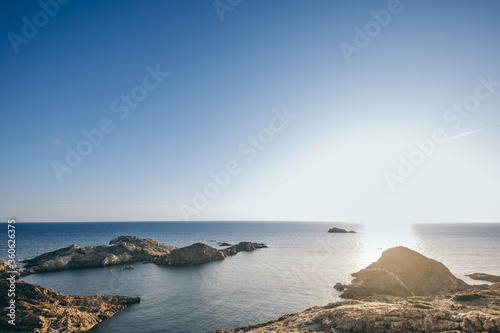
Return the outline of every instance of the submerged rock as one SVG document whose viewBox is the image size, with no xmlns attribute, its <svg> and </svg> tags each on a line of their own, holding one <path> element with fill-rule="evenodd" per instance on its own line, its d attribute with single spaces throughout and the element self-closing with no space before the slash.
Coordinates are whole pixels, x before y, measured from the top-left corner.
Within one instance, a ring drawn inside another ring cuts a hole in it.
<svg viewBox="0 0 500 333">
<path fill-rule="evenodd" d="M 500 276 L 493 275 L 489 274 L 481 273 L 475 273 L 471 274 L 467 274 L 466 276 L 470 277 L 472 279 L 477 280 L 486 281 L 494 283 L 496 282 L 500 282 Z"/>
<path fill-rule="evenodd" d="M 347 231 L 347 230 L 335 227 L 330 229 L 329 228 L 328 233 L 356 233 L 355 231 L 351 230 L 352 231 Z"/>
<path fill-rule="evenodd" d="M 71 246 L 40 255 L 32 259 L 26 261 L 24 274 L 69 269 L 108 266 L 124 263 L 148 260 L 154 257 L 168 253 L 176 248 L 151 239 L 143 239 L 132 236 L 121 236 L 110 241 L 109 245 L 80 247 L 76 244 L 72 244 Z"/>
<path fill-rule="evenodd" d="M 85 332 L 104 320 L 111 317 L 131 304 L 141 302 L 139 297 L 112 296 L 108 295 L 82 296 L 67 295 L 36 285 L 16 280 L 15 287 L 15 305 L 16 309 L 15 326 L 9 323 L 10 318 L 5 315 L 0 318 L 0 331 L 34 332 L 38 333 L 55 332 L 67 333 L 72 332 Z M 8 297 L 9 282 L 5 280 L 0 280 L 0 303 L 5 310 L 10 301 Z"/>
<path fill-rule="evenodd" d="M 253 251 L 257 249 L 268 247 L 264 244 L 247 242 L 240 242 L 240 243 L 223 250 L 219 250 L 217 249 L 202 243 L 198 243 L 185 247 L 173 250 L 169 253 L 151 260 L 151 262 L 160 265 L 186 265 L 201 264 L 224 259 L 237 253 L 243 251 Z"/>
</svg>

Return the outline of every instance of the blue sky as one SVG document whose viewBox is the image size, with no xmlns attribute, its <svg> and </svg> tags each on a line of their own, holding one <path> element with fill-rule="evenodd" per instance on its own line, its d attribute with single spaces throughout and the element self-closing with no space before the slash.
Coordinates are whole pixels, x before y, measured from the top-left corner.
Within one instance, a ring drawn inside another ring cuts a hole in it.
<svg viewBox="0 0 500 333">
<path fill-rule="evenodd" d="M 498 1 L 297 1 L 188 1 L 67 1 L 34 2 L 3 1 L 0 7 L 1 61 L 0 144 L 3 161 L 0 166 L 0 211 L 4 219 L 14 215 L 21 221 L 107 221 L 252 220 L 345 221 L 371 224 L 429 222 L 500 222 L 500 171 L 500 127 L 485 128 L 500 122 L 500 77 L 499 10 Z M 109 119 L 113 128 L 71 172 L 61 172 L 61 164 L 67 166 L 67 149 L 87 148 L 82 132 L 98 128 L 103 119 Z M 436 143 L 430 154 L 423 155 L 414 141 L 425 142 L 439 128 L 449 137 L 487 128 L 444 143 Z M 226 169 L 231 160 L 237 163 L 239 169 L 218 185 L 209 174 Z M 128 107 L 122 96 L 147 92 L 134 108 Z M 480 101 L 457 120 L 453 106 Z M 415 159 L 408 176 L 397 171 L 412 155 Z M 129 109 L 125 118 L 111 106 L 116 99 L 117 105 Z M 356 47 L 358 51 L 346 57 L 341 45 Z M 361 45 L 356 31 L 361 30 L 369 42 Z M 155 70 L 166 74 L 156 82 L 150 73 Z M 376 21 L 372 11 L 384 19 L 382 23 Z M 155 89 L 145 91 L 144 80 Z M 474 98 L 478 88 L 484 99 Z M 257 138 L 257 145 L 252 147 L 251 137 Z M 39 31 L 34 35 L 27 23 Z"/>
</svg>

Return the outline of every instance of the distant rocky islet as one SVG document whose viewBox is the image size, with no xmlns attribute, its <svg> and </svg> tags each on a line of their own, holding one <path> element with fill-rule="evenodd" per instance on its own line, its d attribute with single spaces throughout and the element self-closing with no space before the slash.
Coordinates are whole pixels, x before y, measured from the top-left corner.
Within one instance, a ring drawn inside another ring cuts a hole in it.
<svg viewBox="0 0 500 333">
<path fill-rule="evenodd" d="M 328 233 L 356 233 L 355 231 L 351 230 L 352 231 L 347 231 L 347 230 L 335 227 L 328 229 Z"/>
</svg>

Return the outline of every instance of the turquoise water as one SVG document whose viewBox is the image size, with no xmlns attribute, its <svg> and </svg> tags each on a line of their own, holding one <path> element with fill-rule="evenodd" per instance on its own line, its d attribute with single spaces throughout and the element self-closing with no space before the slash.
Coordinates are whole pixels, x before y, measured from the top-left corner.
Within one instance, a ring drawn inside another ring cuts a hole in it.
<svg viewBox="0 0 500 333">
<path fill-rule="evenodd" d="M 137 263 L 134 270 L 121 271 L 122 266 L 58 272 L 31 275 L 23 278 L 26 282 L 35 283 L 64 293 L 77 295 L 112 294 L 143 297 L 141 303 L 132 306 L 96 327 L 92 332 L 209 332 L 220 328 L 227 329 L 276 319 L 284 314 L 301 311 L 311 306 L 322 305 L 339 299 L 338 292 L 332 287 L 336 282 L 350 282 L 350 274 L 376 260 L 384 249 L 398 245 L 405 245 L 444 263 L 458 277 L 469 283 L 477 283 L 463 276 L 468 273 L 483 272 L 500 275 L 500 224 L 477 224 L 419 225 L 399 230 L 374 230 L 358 224 L 328 223 L 274 223 L 212 222 L 198 223 L 170 222 L 166 223 L 150 222 L 114 223 L 18 223 L 17 236 L 18 258 L 31 257 L 75 243 L 82 246 L 107 244 L 112 238 L 122 235 L 133 235 L 157 240 L 178 247 L 201 242 L 217 247 L 215 241 L 234 243 L 242 241 L 264 242 L 270 247 L 247 253 L 240 253 L 223 261 L 188 267 L 167 267 Z M 358 234 L 327 234 L 327 230 L 333 226 L 357 230 Z"/>
</svg>

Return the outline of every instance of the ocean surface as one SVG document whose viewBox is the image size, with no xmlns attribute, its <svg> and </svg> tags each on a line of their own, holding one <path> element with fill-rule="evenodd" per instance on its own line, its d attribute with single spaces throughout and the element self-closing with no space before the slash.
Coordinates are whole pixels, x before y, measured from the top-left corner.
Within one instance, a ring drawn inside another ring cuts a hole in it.
<svg viewBox="0 0 500 333">
<path fill-rule="evenodd" d="M 23 280 L 69 294 L 81 295 L 106 294 L 141 296 L 141 303 L 133 305 L 96 327 L 92 332 L 181 332 L 198 333 L 260 323 L 276 319 L 285 314 L 302 311 L 309 307 L 323 305 L 339 299 L 339 292 L 332 287 L 338 282 L 346 283 L 351 280 L 350 274 L 363 268 L 378 258 L 383 250 L 393 246 L 404 245 L 443 263 L 458 277 L 469 283 L 478 284 L 483 282 L 469 280 L 464 274 L 479 272 L 500 275 L 500 224 L 423 224 L 397 229 L 370 228 L 360 224 L 332 223 L 196 222 L 36 223 L 18 223 L 16 231 L 17 258 L 29 258 L 76 243 L 80 246 L 101 245 L 120 235 L 129 235 L 153 239 L 178 247 L 200 242 L 216 247 L 216 242 L 237 243 L 241 241 L 264 242 L 270 247 L 247 253 L 242 252 L 223 261 L 188 267 L 165 267 L 152 264 L 134 263 L 135 270 L 121 270 L 126 264 L 110 267 L 36 274 L 24 277 Z M 326 231 L 333 226 L 357 231 L 357 234 L 330 234 Z M 2 243 L 0 258 L 6 258 L 7 252 L 6 241 Z"/>
</svg>

